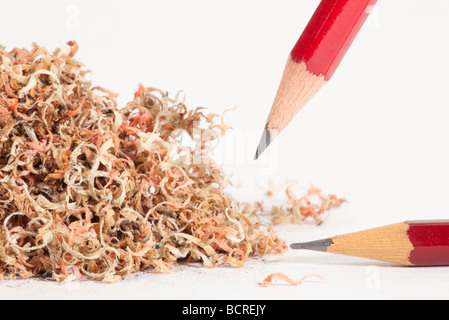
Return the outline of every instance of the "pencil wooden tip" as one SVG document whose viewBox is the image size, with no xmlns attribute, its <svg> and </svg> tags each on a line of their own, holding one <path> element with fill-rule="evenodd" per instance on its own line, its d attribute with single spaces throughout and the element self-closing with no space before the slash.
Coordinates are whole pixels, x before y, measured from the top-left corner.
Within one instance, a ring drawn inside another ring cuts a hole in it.
<svg viewBox="0 0 449 320">
<path fill-rule="evenodd" d="M 313 242 L 299 243 L 294 243 L 290 245 L 290 249 L 307 250 L 318 251 L 323 252 L 327 252 L 327 248 L 332 245 L 333 245 L 333 241 L 330 239 L 321 239 L 323 240 L 311 241 Z"/>
<path fill-rule="evenodd" d="M 271 133 L 276 132 L 276 135 L 280 134 L 288 124 L 294 117 L 312 98 L 327 82 L 323 75 L 316 75 L 309 71 L 305 62 L 295 62 L 290 55 L 276 97 L 266 123 Z M 273 135 L 270 139 L 274 140 Z"/>
<path fill-rule="evenodd" d="M 267 148 L 271 143 L 272 141 L 272 135 L 270 131 L 266 125 L 265 128 L 254 157 L 254 160 L 257 160 L 259 157 Z"/>
</svg>

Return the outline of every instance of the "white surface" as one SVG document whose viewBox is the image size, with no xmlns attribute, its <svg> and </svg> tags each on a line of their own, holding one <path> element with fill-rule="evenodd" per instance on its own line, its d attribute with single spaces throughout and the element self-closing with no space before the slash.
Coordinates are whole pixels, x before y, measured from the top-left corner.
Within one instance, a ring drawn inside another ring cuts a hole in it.
<svg viewBox="0 0 449 320">
<path fill-rule="evenodd" d="M 173 94 L 184 89 L 188 106 L 205 106 L 212 112 L 220 113 L 229 108 L 239 107 L 226 115 L 225 120 L 235 129 L 224 141 L 217 153 L 236 184 L 243 184 L 244 189 L 235 191 L 240 199 L 260 200 L 262 191 L 252 187 L 266 185 L 269 179 L 280 182 L 290 179 L 298 180 L 303 187 L 313 183 L 328 192 L 347 197 L 350 202 L 338 211 L 331 212 L 329 220 L 322 226 L 282 226 L 278 234 L 287 241 L 305 241 L 411 219 L 441 219 L 449 217 L 449 172 L 447 75 L 449 71 L 448 0 L 380 0 L 375 12 L 362 31 L 332 80 L 298 116 L 256 163 L 252 159 L 278 86 L 287 56 L 318 4 L 319 0 L 230 0 L 225 2 L 213 0 L 83 1 L 2 1 L 1 43 L 8 48 L 28 46 L 34 41 L 52 50 L 60 43 L 75 39 L 81 45 L 77 57 L 93 70 L 92 79 L 94 83 L 118 92 L 122 104 L 131 98 L 139 83 L 160 88 Z M 241 269 L 226 268 L 178 267 L 173 275 L 136 275 L 112 285 L 85 282 L 66 285 L 32 280 L 0 283 L 0 298 L 148 298 L 152 299 L 181 298 L 237 299 L 372 298 L 448 298 L 449 273 L 447 268 L 403 268 L 361 259 L 314 253 L 290 252 L 283 255 L 254 259 Z M 296 279 L 312 272 L 324 276 L 325 281 L 310 280 L 300 287 L 281 285 L 263 288 L 256 285 L 271 272 L 284 272 Z"/>
</svg>

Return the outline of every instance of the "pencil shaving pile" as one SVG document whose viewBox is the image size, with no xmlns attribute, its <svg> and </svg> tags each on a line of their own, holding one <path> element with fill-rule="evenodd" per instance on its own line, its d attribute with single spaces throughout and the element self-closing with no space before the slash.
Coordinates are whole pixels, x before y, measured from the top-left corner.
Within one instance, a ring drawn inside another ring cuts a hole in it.
<svg viewBox="0 0 449 320">
<path fill-rule="evenodd" d="M 35 44 L 31 51 L 18 48 L 9 53 L 1 49 L 0 138 L 0 218 L 2 227 L 0 238 L 0 272 L 25 278 L 37 275 L 50 275 L 61 281 L 82 275 L 104 281 L 113 281 L 137 270 L 152 269 L 158 271 L 169 271 L 174 262 L 181 259 L 200 261 L 210 267 L 219 264 L 242 265 L 248 256 L 283 251 L 285 247 L 272 231 L 261 231 L 250 212 L 242 212 L 235 200 L 224 191 L 227 184 L 219 166 L 206 157 L 208 145 L 226 129 L 198 110 L 187 110 L 183 103 L 170 99 L 161 91 L 140 86 L 133 100 L 120 112 L 117 107 L 115 94 L 100 87 L 94 87 L 86 80 L 83 65 L 72 58 L 78 49 L 73 41 L 68 48 L 58 49 L 52 54 Z M 208 126 L 202 133 L 196 146 L 190 150 L 181 144 L 180 131 L 187 132 L 193 139 L 197 125 L 205 121 Z M 200 165 L 193 163 L 197 156 L 201 157 Z"/>
<path fill-rule="evenodd" d="M 170 98 L 160 90 L 140 86 L 132 101 L 120 110 L 117 106 L 116 94 L 101 87 L 93 87 L 86 77 L 84 66 L 73 58 L 79 48 L 76 42 L 69 42 L 67 47 L 59 48 L 52 53 L 34 43 L 31 50 L 15 49 L 9 52 L 0 46 L 0 281 L 3 276 L 27 278 L 35 276 L 53 277 L 60 282 L 83 278 L 112 282 L 143 269 L 168 273 L 177 261 L 201 262 L 208 267 L 224 264 L 241 267 L 250 256 L 284 252 L 286 246 L 275 234 L 270 225 L 264 227 L 259 221 L 255 206 L 243 206 L 225 191 L 228 183 L 220 167 L 208 157 L 209 147 L 228 129 L 222 122 L 214 123 L 215 115 L 204 115 L 200 109 L 188 110 L 183 102 Z M 196 144 L 191 147 L 182 142 L 185 132 Z"/>
</svg>

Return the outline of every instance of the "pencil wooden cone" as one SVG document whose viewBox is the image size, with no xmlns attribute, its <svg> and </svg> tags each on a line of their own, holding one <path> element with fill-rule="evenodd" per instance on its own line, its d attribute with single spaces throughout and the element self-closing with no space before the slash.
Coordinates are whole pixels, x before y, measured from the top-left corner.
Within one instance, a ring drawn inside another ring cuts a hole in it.
<svg viewBox="0 0 449 320">
<path fill-rule="evenodd" d="M 328 247 L 327 252 L 344 255 L 349 255 L 376 260 L 380 260 L 405 265 L 411 265 L 409 258 L 409 253 L 413 250 L 413 246 L 407 234 L 409 227 L 408 223 L 399 223 L 392 225 L 344 235 L 332 237 L 333 244 Z"/>
<path fill-rule="evenodd" d="M 297 63 L 289 56 L 283 76 L 283 77 L 270 113 L 268 117 L 266 128 L 271 132 L 272 139 L 276 138 L 277 134 L 281 132 L 296 115 L 313 97 L 327 82 L 324 76 L 317 76 L 308 71 L 307 66 L 304 62 Z"/>
</svg>

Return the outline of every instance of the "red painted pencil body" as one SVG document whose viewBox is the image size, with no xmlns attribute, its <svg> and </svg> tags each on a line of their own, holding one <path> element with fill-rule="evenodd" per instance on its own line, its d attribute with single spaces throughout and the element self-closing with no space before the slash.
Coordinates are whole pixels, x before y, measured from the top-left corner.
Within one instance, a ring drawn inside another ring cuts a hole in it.
<svg viewBox="0 0 449 320">
<path fill-rule="evenodd" d="M 373 6 L 376 4 L 377 0 L 322 0 L 315 13 L 291 53 L 291 58 L 298 63 L 304 62 L 307 66 L 308 71 L 317 76 L 323 75 L 327 81 L 331 78 L 368 16 Z"/>
<path fill-rule="evenodd" d="M 410 242 L 413 244 L 414 248 L 410 253 L 409 261 L 416 266 L 447 265 L 449 265 L 449 220 L 437 220 L 435 221 L 408 221 L 409 229 L 407 232 Z"/>
</svg>

